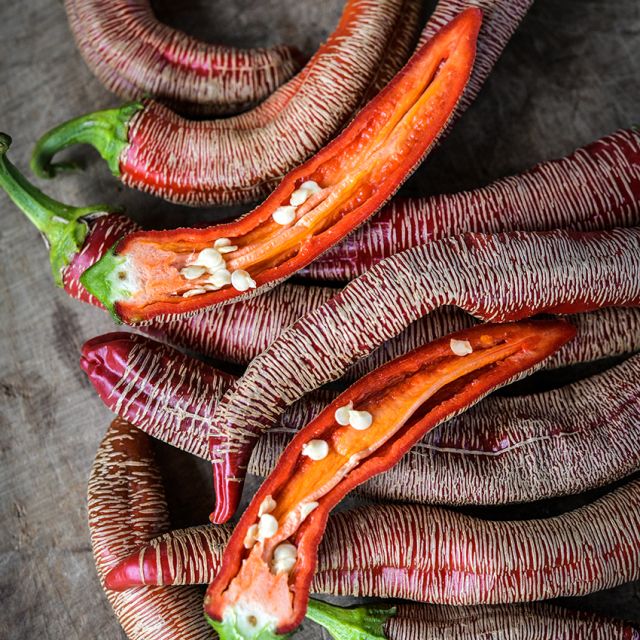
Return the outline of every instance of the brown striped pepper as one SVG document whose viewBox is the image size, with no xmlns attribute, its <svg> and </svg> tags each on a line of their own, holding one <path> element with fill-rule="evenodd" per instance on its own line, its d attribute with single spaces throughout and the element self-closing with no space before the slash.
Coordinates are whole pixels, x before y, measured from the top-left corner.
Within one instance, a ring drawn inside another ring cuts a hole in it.
<svg viewBox="0 0 640 640">
<path fill-rule="evenodd" d="M 636 306 L 640 304 L 640 228 L 593 233 L 558 231 L 543 233 L 469 234 L 438 241 L 398 254 L 375 266 L 326 303 L 291 326 L 265 351 L 252 361 L 245 373 L 226 393 L 217 405 L 212 421 L 215 430 L 223 433 L 232 427 L 247 435 L 247 442 L 254 442 L 262 432 L 274 425 L 287 406 L 323 384 L 341 377 L 349 367 L 419 318 L 440 307 L 453 304 L 483 320 L 505 322 L 542 313 L 573 313 L 609 306 Z M 225 522 L 234 510 L 247 459 L 237 461 L 240 472 L 230 482 L 235 488 L 234 493 L 223 493 L 212 516 L 214 522 Z"/>
<path fill-rule="evenodd" d="M 541 231 L 560 228 L 593 230 L 640 225 L 640 129 L 627 129 L 618 131 L 588 145 L 561 159 L 542 163 L 521 174 L 502 179 L 482 188 L 466 192 L 418 198 L 396 198 L 368 222 L 302 270 L 298 275 L 327 280 L 346 281 L 358 276 L 375 264 L 397 253 L 440 238 L 464 232 Z"/>
<path fill-rule="evenodd" d="M 156 536 L 163 531 L 163 542 L 183 554 L 201 534 L 205 542 L 215 527 L 195 528 L 186 532 L 168 532 L 168 518 L 160 476 L 147 437 L 125 422 L 116 419 L 101 444 L 92 469 L 88 491 L 89 526 L 96 564 L 101 580 L 117 563 L 142 545 L 149 544 L 157 549 L 160 540 Z M 479 633 L 490 630 L 497 640 L 527 640 L 532 637 L 553 640 L 638 640 L 640 634 L 629 625 L 591 615 L 538 604 L 528 605 L 465 607 L 441 607 L 411 604 L 403 604 L 394 609 L 375 607 L 348 619 L 370 632 L 372 622 L 380 626 L 387 640 L 421 640 L 426 636 L 444 640 L 468 638 L 470 628 Z M 194 587 L 144 586 L 119 592 L 106 588 L 106 595 L 130 640 L 204 640 L 211 637 L 201 613 L 200 592 Z M 309 615 L 330 630 L 341 627 L 345 612 L 334 607 L 326 611 L 321 602 L 313 602 Z M 223 543 L 229 531 L 219 527 L 220 534 L 215 544 Z M 196 565 L 189 559 L 183 569 L 190 570 Z M 186 541 L 186 546 L 177 544 L 180 538 Z M 196 574 L 186 580 L 192 582 Z"/>
<path fill-rule="evenodd" d="M 65 9 L 78 49 L 91 70 L 106 87 L 122 98 L 137 99 L 150 95 L 192 112 L 203 113 L 234 112 L 264 99 L 298 70 L 303 56 L 294 48 L 281 46 L 256 49 L 244 49 L 208 44 L 159 22 L 155 16 L 148 0 L 65 0 Z"/>
</svg>

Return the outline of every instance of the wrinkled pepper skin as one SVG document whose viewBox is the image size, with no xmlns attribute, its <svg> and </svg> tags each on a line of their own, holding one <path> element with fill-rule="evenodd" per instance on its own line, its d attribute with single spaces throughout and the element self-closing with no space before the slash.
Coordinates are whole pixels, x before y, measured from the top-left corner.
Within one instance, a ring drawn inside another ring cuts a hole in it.
<svg viewBox="0 0 640 640">
<path fill-rule="evenodd" d="M 193 113 L 231 113 L 262 100 L 293 75 L 301 67 L 302 55 L 295 48 L 280 46 L 270 48 L 244 49 L 208 44 L 158 22 L 148 0 L 65 0 L 65 9 L 78 49 L 91 70 L 106 87 L 122 98 L 136 100 L 150 95 Z"/>
<path fill-rule="evenodd" d="M 544 162 L 521 174 L 499 180 L 487 186 L 472 191 L 419 198 L 396 198 L 366 223 L 301 271 L 300 276 L 325 280 L 346 281 L 358 276 L 379 262 L 397 253 L 444 237 L 472 231 L 487 233 L 510 231 L 543 231 L 562 228 L 590 231 L 640 225 L 640 129 L 625 129 L 614 133 L 579 149 L 562 159 Z"/>
<path fill-rule="evenodd" d="M 120 320 L 133 323 L 162 315 L 191 312 L 238 298 L 263 292 L 307 264 L 376 212 L 394 193 L 427 153 L 448 121 L 465 87 L 472 69 L 481 15 L 478 10 L 469 9 L 458 16 L 418 51 L 387 87 L 363 109 L 338 137 L 308 161 L 286 175 L 278 187 L 265 202 L 238 221 L 206 228 L 134 233 L 117 243 L 112 250 L 82 276 L 82 284 Z M 229 284 L 211 285 L 212 269 L 192 278 L 185 273 L 203 251 L 217 251 L 215 242 L 225 242 L 229 249 L 222 260 Z M 242 283 L 233 284 L 236 274 L 242 278 Z M 283 211 L 294 218 L 278 218 Z"/>
<path fill-rule="evenodd" d="M 578 493 L 633 473 L 640 463 L 636 444 L 639 417 L 638 386 L 640 361 L 634 357 L 603 374 L 547 392 L 516 398 L 490 398 L 430 433 L 391 470 L 366 482 L 358 490 L 371 497 L 443 504 L 489 504 L 532 501 L 566 493 Z M 105 406 L 150 435 L 213 463 L 214 485 L 224 486 L 226 469 L 251 446 L 235 429 L 211 438 L 212 413 L 223 392 L 229 388 L 235 378 L 208 365 L 141 336 L 129 333 L 115 333 L 96 337 L 83 345 L 81 364 Z M 555 368 L 640 350 L 640 309 L 605 309 L 568 318 L 578 331 L 576 337 L 541 364 L 543 368 Z M 316 391 L 287 408 L 276 426 L 261 437 L 250 460 L 249 472 L 264 476 L 271 472 L 283 448 L 299 428 L 311 421 L 338 392 Z M 416 338 L 412 348 L 469 326 L 465 314 L 433 313 L 423 318 L 425 329 Z M 358 368 L 361 377 L 394 357 L 392 350 L 368 357 Z M 575 471 L 569 475 L 562 471 L 568 467 Z M 457 478 L 454 486 L 448 478 Z"/>
<path fill-rule="evenodd" d="M 362 379 L 341 395 L 295 436 L 283 453 L 276 467 L 255 495 L 236 527 L 223 554 L 220 571 L 209 587 L 205 599 L 205 612 L 221 638 L 254 638 L 291 632 L 300 624 L 306 611 L 310 585 L 316 566 L 317 548 L 325 528 L 329 512 L 347 493 L 367 479 L 390 468 L 427 432 L 453 415 L 466 409 L 492 390 L 522 375 L 575 336 L 575 329 L 566 322 L 550 320 L 517 324 L 481 325 L 431 343 L 383 366 Z M 338 410 L 346 405 L 369 416 L 369 425 L 336 423 Z M 294 544 L 297 553 L 293 566 L 282 572 L 274 559 L 285 541 Z M 303 448 L 322 441 L 328 448 L 323 458 L 308 457 Z M 276 523 L 275 530 L 252 535 L 253 524 L 259 522 L 260 533 L 267 518 Z M 464 357 L 454 351 L 457 342 L 466 344 L 470 350 Z"/>
<path fill-rule="evenodd" d="M 467 234 L 434 242 L 391 257 L 352 282 L 326 304 L 300 319 L 249 364 L 244 374 L 225 394 L 217 406 L 212 420 L 220 430 L 237 429 L 254 445 L 260 434 L 276 424 L 285 408 L 309 392 L 343 376 L 351 366 L 416 320 L 442 306 L 455 305 L 486 321 L 501 322 L 516 320 L 541 313 L 577 313 L 610 306 L 639 306 L 640 300 L 640 228 L 595 233 L 558 231 L 543 233 Z M 238 504 L 216 501 L 212 522 L 226 522 Z M 248 456 L 236 466 L 243 469 L 248 463 Z"/>
<path fill-rule="evenodd" d="M 164 544 L 155 536 L 169 529 L 168 515 L 160 474 L 147 436 L 123 421 L 115 420 L 101 444 L 92 468 L 88 491 L 89 526 L 96 565 L 108 599 L 127 636 L 139 640 L 210 640 L 211 632 L 201 613 L 201 595 L 196 587 L 173 588 L 146 586 L 119 592 L 109 589 L 108 578 L 117 562 L 148 542 L 154 548 L 165 544 L 176 547 L 174 558 L 183 557 L 185 572 L 195 565 L 186 554 L 198 554 L 206 549 L 192 546 L 201 530 L 203 545 L 217 531 L 216 544 L 225 544 L 230 532 L 226 527 L 200 527 L 185 531 L 181 537 L 178 532 L 163 533 Z M 441 607 L 407 604 L 391 608 L 369 607 L 357 611 L 325 606 L 322 602 L 310 601 L 309 617 L 334 633 L 344 628 L 345 618 L 351 629 L 371 632 L 372 623 L 384 632 L 378 636 L 393 640 L 415 640 L 427 637 L 445 640 L 468 638 L 470 626 L 479 633 L 490 630 L 498 640 L 528 640 L 533 637 L 572 640 L 638 640 L 640 634 L 630 626 L 584 613 L 572 612 L 545 605 L 527 605 L 464 607 Z M 145 573 L 154 563 L 144 563 Z M 208 550 L 216 550 L 220 556 L 220 548 L 213 545 Z M 330 518 L 329 529 L 337 519 Z M 176 546 L 179 539 L 185 545 Z"/>
</svg>

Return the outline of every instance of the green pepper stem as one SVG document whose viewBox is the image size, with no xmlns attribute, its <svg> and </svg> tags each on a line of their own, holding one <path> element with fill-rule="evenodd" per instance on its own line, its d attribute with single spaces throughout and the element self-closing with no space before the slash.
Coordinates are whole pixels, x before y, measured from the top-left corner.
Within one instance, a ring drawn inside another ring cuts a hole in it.
<svg viewBox="0 0 640 640">
<path fill-rule="evenodd" d="M 23 176 L 7 157 L 7 153 L 12 141 L 8 134 L 0 133 L 0 187 L 43 235 L 50 249 L 50 259 L 54 280 L 58 286 L 62 286 L 63 270 L 82 247 L 88 230 L 84 218 L 92 214 L 109 212 L 108 208 L 102 205 L 80 208 L 68 206 L 51 198 L 43 193 Z"/>
<path fill-rule="evenodd" d="M 316 600 L 310 599 L 306 615 L 310 619 L 324 627 L 334 640 L 387 640 L 384 628 L 386 622 L 397 614 L 396 607 L 382 608 L 366 606 L 359 606 L 348 608 L 340 607 Z"/>
<path fill-rule="evenodd" d="M 138 102 L 131 102 L 118 108 L 94 112 L 72 119 L 52 129 L 40 138 L 32 154 L 31 169 L 40 178 L 52 178 L 60 172 L 79 168 L 77 162 L 52 163 L 53 157 L 60 151 L 74 144 L 88 144 L 94 147 L 106 162 L 114 175 L 120 176 L 119 159 L 123 150 L 127 145 L 128 129 L 131 118 L 144 106 Z"/>
</svg>

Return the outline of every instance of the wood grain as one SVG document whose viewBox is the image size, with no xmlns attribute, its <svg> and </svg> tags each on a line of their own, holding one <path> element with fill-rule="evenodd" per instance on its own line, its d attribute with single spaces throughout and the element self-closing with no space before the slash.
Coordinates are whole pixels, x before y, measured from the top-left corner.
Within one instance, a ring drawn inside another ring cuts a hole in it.
<svg viewBox="0 0 640 640">
<path fill-rule="evenodd" d="M 4 195 L 0 193 L 0 297 L 0 602 L 0 637 L 84 640 L 95 638 L 114 640 L 124 637 L 102 593 L 92 561 L 86 519 L 86 482 L 95 450 L 111 418 L 78 369 L 79 346 L 86 340 L 113 327 L 103 313 L 71 300 L 53 288 L 41 239 Z M 640 86 L 637 81 L 640 52 L 640 7 L 636 0 L 537 0 L 478 99 L 448 138 L 410 182 L 404 193 L 418 195 L 475 187 L 548 158 L 558 157 L 618 128 L 640 122 Z M 31 149 L 38 136 L 55 124 L 74 115 L 118 104 L 90 73 L 74 47 L 60 0 L 0 1 L 0 128 L 13 135 L 12 160 L 25 170 Z M 189 0 L 181 3 L 158 1 L 158 14 L 170 24 L 212 41 L 241 46 L 260 46 L 284 41 L 311 53 L 336 24 L 343 0 L 270 0 L 266 2 Z M 84 149 L 73 153 L 87 162 L 87 170 L 43 185 L 51 195 L 79 205 L 105 201 L 125 206 L 144 224 L 175 226 L 194 221 L 204 213 L 174 206 L 121 187 L 94 154 Z M 185 488 L 168 494 L 175 527 L 204 522 L 210 506 L 210 481 L 207 466 L 162 447 L 158 449 L 168 484 Z M 564 602 L 569 605 L 640 621 L 640 585 L 636 583 L 602 594 Z M 594 498 L 590 496 L 483 512 L 507 518 L 555 513 Z M 301 638 L 323 637 L 308 624 Z M 220 212 L 210 211 L 206 215 L 212 220 Z"/>
</svg>

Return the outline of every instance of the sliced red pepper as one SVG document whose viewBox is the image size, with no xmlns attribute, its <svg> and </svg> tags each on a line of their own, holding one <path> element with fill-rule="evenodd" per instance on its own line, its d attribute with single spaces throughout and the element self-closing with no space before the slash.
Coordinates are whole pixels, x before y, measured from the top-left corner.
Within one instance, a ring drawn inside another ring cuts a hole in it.
<svg viewBox="0 0 640 640">
<path fill-rule="evenodd" d="M 477 9 L 468 9 L 460 14 L 417 52 L 408 64 L 380 94 L 362 110 L 342 134 L 308 161 L 289 173 L 265 202 L 239 221 L 206 228 L 134 233 L 125 238 L 83 275 L 81 281 L 116 317 L 127 322 L 139 322 L 159 315 L 190 312 L 254 292 L 287 277 L 310 262 L 377 211 L 393 194 L 425 155 L 449 120 L 470 76 L 482 13 Z"/>
<path fill-rule="evenodd" d="M 368 478 L 393 466 L 425 433 L 456 413 L 460 412 L 491 391 L 536 365 L 575 335 L 575 328 L 563 321 L 545 320 L 499 325 L 482 325 L 442 338 L 387 364 L 363 378 L 340 396 L 297 435 L 283 453 L 277 466 L 256 494 L 237 526 L 224 553 L 220 573 L 208 589 L 205 601 L 205 612 L 222 638 L 267 638 L 292 631 L 300 624 L 306 611 L 310 583 L 315 569 L 317 548 L 325 528 L 329 512 L 350 490 Z"/>
</svg>

